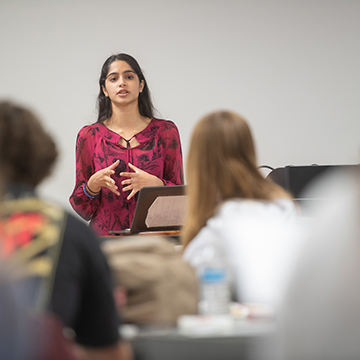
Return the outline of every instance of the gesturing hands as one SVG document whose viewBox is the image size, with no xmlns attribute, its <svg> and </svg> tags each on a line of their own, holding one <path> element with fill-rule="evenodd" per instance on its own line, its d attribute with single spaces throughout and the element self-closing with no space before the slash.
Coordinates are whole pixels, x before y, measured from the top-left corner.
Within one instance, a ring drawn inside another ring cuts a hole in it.
<svg viewBox="0 0 360 360">
<path fill-rule="evenodd" d="M 120 176 L 128 177 L 130 179 L 123 180 L 121 184 L 124 185 L 122 191 L 131 191 L 127 198 L 128 200 L 134 196 L 142 187 L 149 186 L 160 186 L 164 185 L 162 181 L 157 177 L 146 172 L 129 163 L 129 167 L 135 172 L 120 172 Z"/>
<path fill-rule="evenodd" d="M 164 185 L 162 181 L 157 177 L 146 172 L 129 163 L 129 167 L 135 172 L 124 172 L 120 173 L 120 176 L 127 177 L 128 179 L 122 181 L 121 185 L 124 185 L 122 191 L 131 191 L 127 198 L 128 200 L 134 196 L 142 187 L 149 186 L 159 186 Z M 118 188 L 115 183 L 111 176 L 115 173 L 115 169 L 119 163 L 119 159 L 110 166 L 98 171 L 90 177 L 87 184 L 91 191 L 95 193 L 99 192 L 101 189 L 101 187 L 106 187 L 114 193 L 119 196 L 120 194 Z"/>
<path fill-rule="evenodd" d="M 87 184 L 91 191 L 96 193 L 100 191 L 101 187 L 105 187 L 112 191 L 114 193 L 119 196 L 120 194 L 114 180 L 113 180 L 111 176 L 115 173 L 114 169 L 118 166 L 119 162 L 119 160 L 118 160 L 111 165 L 110 166 L 98 171 L 91 176 Z"/>
</svg>

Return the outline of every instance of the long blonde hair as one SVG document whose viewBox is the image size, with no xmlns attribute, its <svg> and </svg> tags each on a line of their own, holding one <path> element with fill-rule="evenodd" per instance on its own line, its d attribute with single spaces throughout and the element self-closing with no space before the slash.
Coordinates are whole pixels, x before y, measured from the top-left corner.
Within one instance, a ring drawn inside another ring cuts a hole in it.
<svg viewBox="0 0 360 360">
<path fill-rule="evenodd" d="M 232 198 L 240 198 L 266 200 L 271 200 L 282 197 L 291 197 L 288 193 L 270 180 L 264 178 L 258 169 L 254 143 L 249 126 L 244 118 L 232 112 L 226 111 L 219 111 L 208 114 L 199 121 L 193 131 L 186 165 L 188 204 L 187 220 L 182 232 L 182 242 L 185 248 L 198 233 L 210 217 L 214 215 L 215 209 L 220 200 L 224 200 Z"/>
</svg>

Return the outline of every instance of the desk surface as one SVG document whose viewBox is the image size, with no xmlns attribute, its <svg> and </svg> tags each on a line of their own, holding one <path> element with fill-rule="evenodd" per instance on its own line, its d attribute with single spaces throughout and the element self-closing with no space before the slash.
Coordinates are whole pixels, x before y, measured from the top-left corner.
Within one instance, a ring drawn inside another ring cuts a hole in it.
<svg viewBox="0 0 360 360">
<path fill-rule="evenodd" d="M 181 243 L 180 238 L 180 231 L 163 231 L 159 232 L 142 232 L 138 234 L 127 235 L 123 234 L 119 235 L 111 235 L 98 237 L 101 243 L 108 240 L 114 240 L 118 239 L 119 240 L 123 239 L 138 238 L 136 237 L 162 236 L 176 244 L 180 244 Z"/>
<path fill-rule="evenodd" d="M 274 341 L 276 327 L 274 322 L 268 321 L 260 321 L 242 320 L 237 322 L 236 326 L 231 333 L 221 334 L 185 334 L 174 328 L 163 329 L 157 328 L 143 328 L 131 340 L 137 360 L 219 360 L 237 360 L 241 359 L 248 360 L 258 359 L 264 353 L 268 354 Z"/>
</svg>

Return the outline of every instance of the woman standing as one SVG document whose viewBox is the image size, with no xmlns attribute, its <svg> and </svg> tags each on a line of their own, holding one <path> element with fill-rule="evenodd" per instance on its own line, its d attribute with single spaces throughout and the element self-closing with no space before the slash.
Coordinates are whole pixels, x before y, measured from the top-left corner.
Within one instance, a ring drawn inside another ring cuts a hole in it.
<svg viewBox="0 0 360 360">
<path fill-rule="evenodd" d="M 98 99 L 99 114 L 97 122 L 91 125 L 85 126 L 78 133 L 76 148 L 76 182 L 74 190 L 70 198 L 70 202 L 75 211 L 86 220 L 90 220 L 90 226 L 101 236 L 106 236 L 110 230 L 122 230 L 130 227 L 136 205 L 136 193 L 145 186 L 179 185 L 183 183 L 183 171 L 181 145 L 178 129 L 173 122 L 154 118 L 154 110 L 148 86 L 139 64 L 134 58 L 126 54 L 111 55 L 103 65 L 99 82 L 100 88 Z"/>
</svg>

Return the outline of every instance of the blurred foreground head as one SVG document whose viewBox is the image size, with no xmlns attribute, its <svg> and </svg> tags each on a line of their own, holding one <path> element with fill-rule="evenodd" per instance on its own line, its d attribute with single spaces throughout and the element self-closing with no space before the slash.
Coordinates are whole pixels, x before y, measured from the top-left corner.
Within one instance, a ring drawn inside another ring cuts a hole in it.
<svg viewBox="0 0 360 360">
<path fill-rule="evenodd" d="M 281 345 L 280 352 L 275 358 L 279 360 L 312 360 L 316 359 L 337 360 L 345 360 L 360 359 L 360 208 L 360 177 L 359 168 L 349 170 L 336 170 L 320 177 L 315 180 L 305 194 L 307 198 L 318 198 L 322 201 L 313 204 L 307 212 L 308 216 L 313 220 L 312 225 L 305 237 L 303 245 L 299 252 L 283 301 L 282 315 L 279 322 L 280 338 Z M 269 353 L 263 358 L 269 360 Z"/>
<path fill-rule="evenodd" d="M 10 102 L 0 102 L 0 165 L 3 181 L 8 184 L 17 183 L 27 185 L 34 188 L 38 185 L 49 175 L 50 175 L 58 155 L 58 152 L 53 138 L 46 132 L 38 119 L 33 112 L 28 109 L 14 104 Z"/>
<path fill-rule="evenodd" d="M 273 200 L 277 198 L 290 196 L 284 190 L 269 180 L 264 178 L 258 168 L 255 146 L 249 125 L 243 117 L 233 112 L 227 111 L 215 111 L 201 118 L 193 130 L 186 166 L 189 199 L 188 214 L 186 225 L 183 230 L 183 242 L 185 246 L 190 242 L 213 214 L 219 201 L 235 198 L 239 198 L 259 200 Z"/>
<path fill-rule="evenodd" d="M 254 142 L 248 125 L 245 119 L 234 113 L 227 111 L 217 111 L 209 114 L 203 117 L 196 125 L 193 132 L 190 147 L 189 155 L 187 161 L 188 179 L 194 187 L 199 187 L 207 186 L 212 194 L 216 192 L 224 199 L 236 196 L 247 197 L 258 197 L 257 190 L 252 185 L 252 178 L 261 178 L 257 168 Z"/>
</svg>

